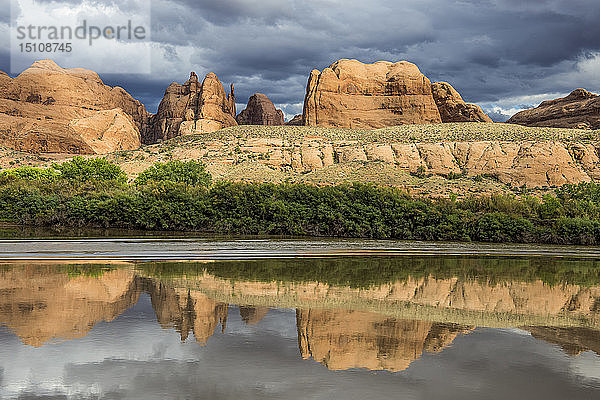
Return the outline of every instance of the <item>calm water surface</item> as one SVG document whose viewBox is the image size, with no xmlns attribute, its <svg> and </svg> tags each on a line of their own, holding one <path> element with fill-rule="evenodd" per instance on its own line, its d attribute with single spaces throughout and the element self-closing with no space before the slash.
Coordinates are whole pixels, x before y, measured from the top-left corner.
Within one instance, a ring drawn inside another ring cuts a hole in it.
<svg viewBox="0 0 600 400">
<path fill-rule="evenodd" d="M 133 238 L 43 239 L 36 237 L 26 240 L 8 239 L 0 241 L 0 354 L 0 398 L 219 399 L 600 399 L 600 250 L 591 248 L 523 246 L 494 246 L 335 240 Z"/>
</svg>

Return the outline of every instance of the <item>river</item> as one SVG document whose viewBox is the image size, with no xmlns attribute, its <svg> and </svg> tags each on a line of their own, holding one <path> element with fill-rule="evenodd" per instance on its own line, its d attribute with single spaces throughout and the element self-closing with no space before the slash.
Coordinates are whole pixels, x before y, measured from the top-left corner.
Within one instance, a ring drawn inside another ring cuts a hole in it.
<svg viewBox="0 0 600 400">
<path fill-rule="evenodd" d="M 600 399 L 600 249 L 585 247 L 429 243 L 320 239 L 200 237 L 125 235 L 31 235 L 4 235 L 0 243 L 0 398 L 251 399 L 516 399 Z"/>
</svg>

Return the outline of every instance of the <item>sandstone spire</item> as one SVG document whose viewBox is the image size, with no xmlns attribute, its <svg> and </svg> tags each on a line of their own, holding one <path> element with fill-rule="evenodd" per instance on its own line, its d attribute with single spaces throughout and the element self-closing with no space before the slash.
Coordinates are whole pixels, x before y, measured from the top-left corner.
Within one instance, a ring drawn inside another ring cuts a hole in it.
<svg viewBox="0 0 600 400">
<path fill-rule="evenodd" d="M 284 124 L 284 115 L 282 111 L 275 108 L 273 104 L 267 96 L 261 93 L 256 93 L 251 96 L 246 107 L 236 118 L 239 125 L 268 125 L 272 126 Z"/>
</svg>

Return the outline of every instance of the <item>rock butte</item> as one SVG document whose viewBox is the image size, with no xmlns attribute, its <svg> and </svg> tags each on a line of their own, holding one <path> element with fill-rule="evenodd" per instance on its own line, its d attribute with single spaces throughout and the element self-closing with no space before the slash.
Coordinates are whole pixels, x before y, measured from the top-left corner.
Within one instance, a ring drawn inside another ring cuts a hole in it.
<svg viewBox="0 0 600 400">
<path fill-rule="evenodd" d="M 236 118 L 239 125 L 254 125 L 275 126 L 284 125 L 284 115 L 282 111 L 276 108 L 269 98 L 265 95 L 261 93 L 256 93 L 251 96 L 246 107 Z"/>
<path fill-rule="evenodd" d="M 237 125 L 235 118 L 235 94 L 233 84 L 231 85 L 229 98 L 227 95 L 222 84 L 214 73 L 208 73 L 200 85 L 197 75 L 192 71 L 189 79 L 182 85 L 173 83 L 168 87 L 160 104 L 156 115 L 152 116 L 152 130 L 145 143 L 154 143 L 187 134 L 210 132 Z"/>
<path fill-rule="evenodd" d="M 334 63 L 322 71 L 313 70 L 308 80 L 303 113 L 304 125 L 312 126 L 348 128 L 379 128 L 398 125 L 449 122 L 493 122 L 478 106 L 465 103 L 456 90 L 446 83 L 442 82 L 432 85 L 429 79 L 422 74 L 416 65 L 406 61 L 395 62 L 380 61 L 372 64 L 366 64 L 357 60 L 343 59 Z"/>
<path fill-rule="evenodd" d="M 589 92 L 584 89 L 576 89 L 566 97 L 543 102 L 536 108 L 519 112 L 509 119 L 508 123 L 512 123 L 521 125 L 539 127 L 557 127 L 587 129 L 600 129 L 600 96 Z"/>
<path fill-rule="evenodd" d="M 491 118 L 485 114 L 479 106 L 465 102 L 457 91 L 449 84 L 445 82 L 437 82 L 432 84 L 432 93 L 440 114 L 441 118 L 444 123 L 459 122 L 485 122 L 489 123 L 493 122 Z"/>
<path fill-rule="evenodd" d="M 303 117 L 302 114 L 298 114 L 300 115 L 295 115 L 292 119 L 284 124 L 284 125 L 291 126 L 302 126 L 304 125 L 303 121 Z"/>
<path fill-rule="evenodd" d="M 0 145 L 21 151 L 32 152 L 83 154 L 102 153 L 140 148 L 142 137 L 148 129 L 149 115 L 142 104 L 133 98 L 121 88 L 106 86 L 95 72 L 79 68 L 73 69 L 63 69 L 50 60 L 40 60 L 16 77 L 12 78 L 5 74 L 0 74 Z"/>
</svg>

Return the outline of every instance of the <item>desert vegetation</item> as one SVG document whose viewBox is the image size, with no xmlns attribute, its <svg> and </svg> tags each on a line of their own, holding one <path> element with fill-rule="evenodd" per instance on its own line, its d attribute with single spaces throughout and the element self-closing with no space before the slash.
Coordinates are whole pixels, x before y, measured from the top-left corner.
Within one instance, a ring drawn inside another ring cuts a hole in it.
<svg viewBox="0 0 600 400">
<path fill-rule="evenodd" d="M 319 236 L 419 240 L 583 244 L 600 244 L 600 185 L 593 183 L 565 186 L 540 198 L 522 194 L 436 199 L 411 196 L 399 189 L 358 183 L 322 187 L 292 183 L 265 184 L 212 181 L 200 163 L 175 161 L 150 167 L 133 182 L 128 183 L 120 167 L 102 159 L 77 157 L 62 164 L 55 164 L 50 168 L 21 167 L 0 172 L 0 219 L 13 223 L 50 226 L 101 227 L 243 234 Z"/>
</svg>

